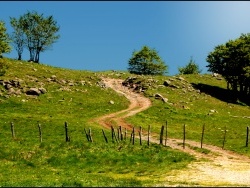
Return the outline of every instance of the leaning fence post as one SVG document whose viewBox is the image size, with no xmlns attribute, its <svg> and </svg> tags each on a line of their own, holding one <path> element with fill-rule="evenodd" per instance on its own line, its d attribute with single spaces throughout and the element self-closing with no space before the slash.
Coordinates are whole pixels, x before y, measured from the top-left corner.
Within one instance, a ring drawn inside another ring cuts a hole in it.
<svg viewBox="0 0 250 188">
<path fill-rule="evenodd" d="M 249 126 L 247 126 L 246 140 L 246 147 L 248 147 L 249 137 Z"/>
<path fill-rule="evenodd" d="M 201 147 L 202 149 L 204 136 L 205 125 L 204 123 L 202 129 L 201 143 Z"/>
<path fill-rule="evenodd" d="M 84 129 L 85 134 L 88 142 L 89 140 L 90 142 L 89 136 L 85 128 Z"/>
<path fill-rule="evenodd" d="M 70 140 L 69 136 L 68 135 L 68 125 L 66 121 L 65 123 L 65 132 L 66 138 L 66 142 L 69 142 Z"/>
<path fill-rule="evenodd" d="M 103 129 L 102 130 L 102 131 L 104 138 L 106 142 L 107 144 L 108 142 L 107 138 Z"/>
<path fill-rule="evenodd" d="M 42 142 L 42 135 L 41 124 L 39 122 L 38 126 L 39 132 L 40 142 Z"/>
<path fill-rule="evenodd" d="M 15 139 L 15 135 L 14 126 L 13 122 L 11 122 L 11 126 L 12 138 Z"/>
<path fill-rule="evenodd" d="M 91 130 L 91 128 L 89 128 L 89 134 L 90 142 L 93 142 Z"/>
</svg>

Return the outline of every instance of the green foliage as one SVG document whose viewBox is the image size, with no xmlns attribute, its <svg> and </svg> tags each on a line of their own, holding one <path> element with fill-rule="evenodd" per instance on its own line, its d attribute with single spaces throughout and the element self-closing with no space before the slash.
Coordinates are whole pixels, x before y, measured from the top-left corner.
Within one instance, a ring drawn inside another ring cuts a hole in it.
<svg viewBox="0 0 250 188">
<path fill-rule="evenodd" d="M 180 74 L 197 74 L 201 73 L 201 70 L 199 70 L 199 65 L 195 63 L 195 62 L 192 58 L 192 56 L 188 64 L 184 67 L 182 67 L 178 68 Z"/>
<path fill-rule="evenodd" d="M 1 58 L 0 59 L 0 76 L 3 76 L 6 72 L 8 68 L 8 66 L 5 61 Z"/>
<path fill-rule="evenodd" d="M 250 67 L 250 34 L 242 34 L 240 37 L 234 40 L 230 40 L 224 44 L 215 47 L 213 52 L 210 52 L 206 59 L 209 64 L 208 67 L 210 71 L 221 74 L 226 80 L 228 84 L 228 89 L 232 89 L 234 91 L 238 98 L 242 97 L 249 98 L 250 92 L 249 65 Z"/>
<path fill-rule="evenodd" d="M 165 73 L 167 73 L 167 65 L 165 65 L 164 61 L 162 61 L 156 50 L 152 49 L 151 49 L 147 46 L 143 46 L 141 50 L 139 51 L 134 51 L 129 61 L 129 66 L 128 71 L 131 73 L 142 75 L 162 75 Z"/>
<path fill-rule="evenodd" d="M 9 46 L 10 40 L 8 34 L 6 33 L 7 29 L 6 30 L 5 23 L 2 21 L 0 21 L 0 56 L 1 58 L 3 53 L 9 53 L 11 50 L 10 44 Z"/>
<path fill-rule="evenodd" d="M 24 43 L 26 44 L 28 49 L 30 53 L 30 61 L 33 61 L 38 63 L 39 61 L 40 52 L 44 52 L 46 50 L 55 42 L 59 39 L 60 35 L 57 34 L 60 28 L 57 24 L 58 23 L 54 20 L 53 16 L 44 17 L 44 15 L 43 14 L 39 14 L 35 11 L 31 12 L 28 11 L 26 14 L 22 15 L 19 19 L 13 18 L 11 18 L 11 24 L 14 30 L 15 30 L 13 36 L 13 40 L 15 43 L 18 50 L 21 50 Z"/>
<path fill-rule="evenodd" d="M 22 28 L 23 27 L 22 25 L 22 21 L 20 17 L 19 19 L 13 18 L 11 16 L 10 21 L 10 23 L 14 30 L 11 36 L 12 40 L 12 42 L 18 54 L 18 60 L 20 60 L 22 59 L 22 55 L 24 48 L 26 44 L 26 41 L 24 32 Z"/>
</svg>

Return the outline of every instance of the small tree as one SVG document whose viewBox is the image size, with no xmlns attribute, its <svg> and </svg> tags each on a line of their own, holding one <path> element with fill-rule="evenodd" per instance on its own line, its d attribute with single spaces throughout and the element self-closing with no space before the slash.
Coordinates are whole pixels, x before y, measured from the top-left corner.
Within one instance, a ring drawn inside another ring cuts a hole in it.
<svg viewBox="0 0 250 188">
<path fill-rule="evenodd" d="M 10 40 L 8 34 L 6 33 L 7 29 L 6 30 L 5 23 L 2 21 L 0 21 L 0 56 L 1 58 L 3 53 L 9 53 L 11 50 L 10 44 L 9 46 Z"/>
<path fill-rule="evenodd" d="M 184 67 L 182 67 L 178 68 L 180 74 L 197 74 L 201 73 L 201 70 L 199 70 L 199 65 L 195 63 L 195 62 L 192 58 L 192 56 L 188 64 Z"/>
<path fill-rule="evenodd" d="M 10 23 L 14 30 L 14 31 L 11 36 L 13 45 L 16 50 L 18 54 L 18 60 L 22 60 L 22 54 L 24 49 L 25 43 L 25 36 L 24 32 L 22 28 L 21 21 L 20 19 L 12 18 L 11 16 L 10 21 Z"/>
<path fill-rule="evenodd" d="M 147 46 L 143 46 L 141 50 L 139 51 L 134 51 L 131 58 L 130 59 L 128 65 L 129 63 L 128 71 L 131 73 L 142 75 L 162 75 L 167 72 L 168 67 L 167 67 L 158 54 L 156 50 L 152 49 L 151 49 Z"/>
<path fill-rule="evenodd" d="M 30 53 L 30 61 L 34 62 L 39 63 L 40 52 L 42 52 L 46 50 L 61 36 L 56 33 L 59 31 L 59 27 L 53 17 L 53 16 L 44 17 L 43 14 L 39 14 L 35 11 L 31 12 L 28 11 L 26 14 L 22 15 L 19 19 L 11 18 L 11 24 L 15 30 L 15 35 L 14 36 L 18 39 L 17 41 L 14 37 L 14 42 L 16 42 L 16 45 L 21 51 L 23 42 L 22 39 L 24 33 L 25 39 L 25 43 Z"/>
</svg>

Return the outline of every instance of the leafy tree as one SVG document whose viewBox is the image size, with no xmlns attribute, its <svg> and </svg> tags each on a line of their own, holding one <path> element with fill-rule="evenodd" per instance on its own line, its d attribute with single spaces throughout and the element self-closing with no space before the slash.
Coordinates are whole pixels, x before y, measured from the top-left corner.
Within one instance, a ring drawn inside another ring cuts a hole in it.
<svg viewBox="0 0 250 188">
<path fill-rule="evenodd" d="M 241 34 L 241 36 L 234 40 L 230 40 L 224 44 L 215 47 L 213 52 L 210 52 L 206 59 L 209 64 L 207 67 L 209 68 L 209 71 L 221 74 L 226 80 L 228 89 L 232 89 L 235 93 L 239 93 L 245 95 L 245 96 L 250 95 L 250 76 L 249 78 L 250 72 L 250 34 Z"/>
<path fill-rule="evenodd" d="M 0 21 L 0 57 L 2 57 L 2 54 L 5 53 L 9 53 L 11 50 L 11 48 L 9 44 L 10 43 L 10 39 L 7 33 L 6 34 L 7 28 L 6 30 L 5 23 L 2 21 Z"/>
<path fill-rule="evenodd" d="M 24 31 L 23 31 L 21 23 L 21 19 L 12 18 L 12 17 L 10 18 L 11 22 L 10 20 L 11 25 L 14 29 L 14 32 L 12 34 L 11 39 L 12 37 L 12 42 L 18 54 L 18 60 L 22 60 L 22 55 L 24 48 L 25 44 L 26 44 Z"/>
<path fill-rule="evenodd" d="M 129 63 L 128 71 L 131 73 L 142 75 L 162 75 L 167 72 L 168 67 L 167 67 L 158 54 L 156 50 L 152 49 L 151 49 L 147 46 L 143 46 L 141 50 L 139 51 L 134 51 L 131 58 L 130 59 L 128 65 Z"/>
<path fill-rule="evenodd" d="M 195 62 L 192 58 L 192 56 L 188 64 L 184 67 L 182 67 L 178 68 L 180 74 L 197 74 L 201 73 L 201 70 L 199 70 L 199 65 L 195 63 Z"/>
<path fill-rule="evenodd" d="M 44 17 L 44 15 L 43 14 L 39 14 L 35 11 L 31 12 L 28 11 L 26 14 L 22 15 L 19 19 L 11 18 L 11 23 L 13 23 L 15 31 L 15 36 L 19 36 L 19 40 L 20 38 L 24 32 L 26 48 L 27 47 L 28 48 L 30 55 L 30 61 L 34 62 L 39 63 L 39 60 L 40 52 L 44 52 L 46 50 L 55 42 L 59 39 L 60 35 L 57 34 L 60 28 L 59 27 L 53 17 L 53 16 Z M 18 46 L 17 42 L 15 46 Z M 20 42 L 20 40 L 17 41 Z M 20 28 L 20 33 L 19 31 Z"/>
</svg>

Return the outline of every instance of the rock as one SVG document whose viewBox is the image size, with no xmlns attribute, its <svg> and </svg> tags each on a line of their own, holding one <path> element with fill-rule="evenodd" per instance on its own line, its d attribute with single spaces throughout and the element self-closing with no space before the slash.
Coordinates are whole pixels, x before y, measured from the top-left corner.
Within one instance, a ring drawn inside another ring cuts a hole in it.
<svg viewBox="0 0 250 188">
<path fill-rule="evenodd" d="M 97 85 L 102 88 L 106 88 L 106 84 L 102 81 L 98 82 L 97 81 Z"/>
<path fill-rule="evenodd" d="M 155 99 L 160 99 L 165 103 L 167 103 L 168 99 L 163 97 L 161 94 L 156 93 L 155 95 Z"/>
<path fill-rule="evenodd" d="M 39 96 L 41 93 L 41 91 L 39 89 L 35 88 L 30 88 L 27 92 L 26 90 L 26 94 L 29 95 L 35 95 Z"/>
<path fill-rule="evenodd" d="M 109 103 L 113 105 L 114 103 L 114 101 L 110 100 Z"/>
<path fill-rule="evenodd" d="M 48 92 L 47 91 L 45 88 L 38 88 L 38 90 L 42 93 L 40 94 L 44 94 Z"/>
<path fill-rule="evenodd" d="M 15 94 L 15 92 L 16 92 L 14 88 L 13 89 L 12 87 L 8 89 L 8 94 L 11 95 L 11 94 Z"/>
<path fill-rule="evenodd" d="M 163 84 L 165 86 L 170 86 L 171 82 L 172 81 L 166 80 L 165 80 Z"/>
</svg>

